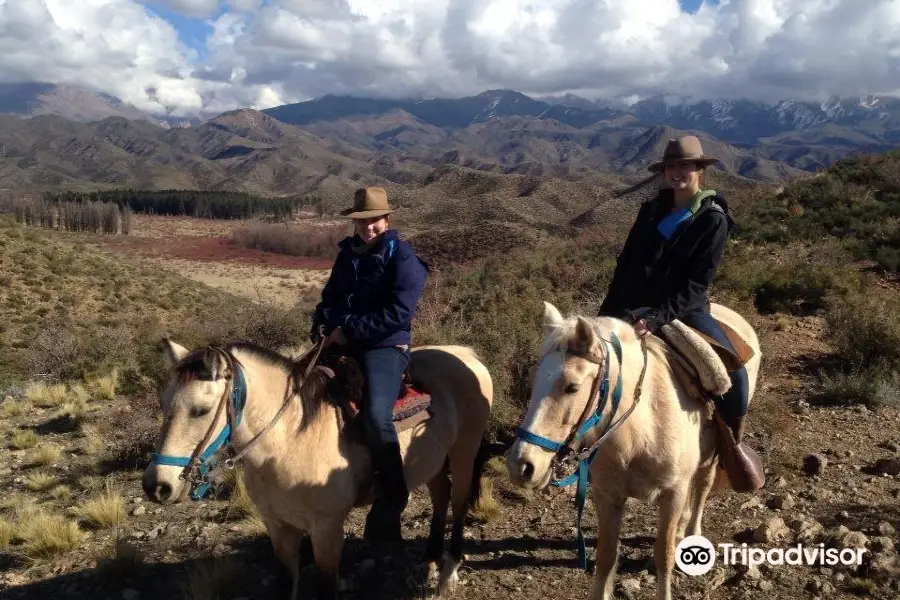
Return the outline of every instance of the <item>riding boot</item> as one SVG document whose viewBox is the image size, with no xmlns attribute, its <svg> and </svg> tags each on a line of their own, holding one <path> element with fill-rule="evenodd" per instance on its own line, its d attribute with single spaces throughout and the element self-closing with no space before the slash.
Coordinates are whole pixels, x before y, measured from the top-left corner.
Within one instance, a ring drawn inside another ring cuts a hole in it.
<svg viewBox="0 0 900 600">
<path fill-rule="evenodd" d="M 367 517 L 364 535 L 364 540 L 375 543 L 402 541 L 401 524 L 402 514 L 408 503 L 409 493 L 405 478 L 399 444 L 389 444 L 376 452 L 376 471 L 375 476 L 379 484 L 380 491 Z"/>
<path fill-rule="evenodd" d="M 720 442 L 719 449 L 722 466 L 725 470 L 732 488 L 739 493 L 756 491 L 765 485 L 765 477 L 762 462 L 758 454 L 750 447 L 743 443 L 745 416 L 725 420 L 717 410 L 716 419 L 719 425 L 720 433 L 719 438 Z"/>
</svg>

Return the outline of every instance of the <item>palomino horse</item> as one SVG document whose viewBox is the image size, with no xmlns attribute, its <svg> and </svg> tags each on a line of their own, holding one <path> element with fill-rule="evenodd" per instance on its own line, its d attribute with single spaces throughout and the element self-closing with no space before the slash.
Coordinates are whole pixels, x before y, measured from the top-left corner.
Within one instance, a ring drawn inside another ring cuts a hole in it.
<svg viewBox="0 0 900 600">
<path fill-rule="evenodd" d="M 508 475 L 518 486 L 541 490 L 556 476 L 555 470 L 572 458 L 559 457 L 569 448 L 575 455 L 582 486 L 590 475 L 590 488 L 598 520 L 595 571 L 590 599 L 609 600 L 612 596 L 623 513 L 627 497 L 658 504 L 659 526 L 654 551 L 658 579 L 657 600 L 670 600 L 676 545 L 686 535 L 700 535 L 705 500 L 712 489 L 729 486 L 724 471 L 717 469 L 715 426 L 707 418 L 707 408 L 682 388 L 667 359 L 668 348 L 655 336 L 640 340 L 629 323 L 612 318 L 563 317 L 555 307 L 545 302 L 544 326 L 545 336 L 535 374 L 529 407 L 507 459 Z M 728 323 L 753 348 L 754 356 L 744 365 L 749 375 L 751 400 L 756 384 L 761 356 L 757 336 L 749 324 L 732 310 L 713 304 L 713 316 Z M 576 498 L 584 499 L 581 488 Z"/>
<path fill-rule="evenodd" d="M 143 489 L 150 499 L 164 505 L 184 501 L 192 487 L 185 480 L 199 458 L 202 474 L 216 448 L 230 443 L 244 465 L 244 479 L 248 493 L 259 510 L 276 555 L 292 576 L 291 600 L 298 599 L 300 570 L 312 559 L 315 565 L 315 598 L 337 598 L 345 520 L 352 508 L 372 503 L 370 453 L 358 441 L 343 435 L 341 410 L 319 394 L 296 393 L 292 388 L 298 364 L 279 354 L 247 343 L 198 348 L 192 352 L 166 339 L 163 346 L 172 375 L 160 398 L 164 419 L 156 453 L 143 474 Z M 493 390 L 490 374 L 471 349 L 456 346 L 418 347 L 411 352 L 409 372 L 412 382 L 432 395 L 432 418 L 400 433 L 404 470 L 410 491 L 427 482 L 434 509 L 426 557 L 433 576 L 443 553 L 448 504 L 452 504 L 454 521 L 449 554 L 440 573 L 439 593 L 449 592 L 458 580 L 457 571 L 461 561 L 464 519 L 471 502 L 477 501 L 483 457 L 481 444 L 491 409 Z M 234 467 L 231 458 L 223 464 Z"/>
</svg>

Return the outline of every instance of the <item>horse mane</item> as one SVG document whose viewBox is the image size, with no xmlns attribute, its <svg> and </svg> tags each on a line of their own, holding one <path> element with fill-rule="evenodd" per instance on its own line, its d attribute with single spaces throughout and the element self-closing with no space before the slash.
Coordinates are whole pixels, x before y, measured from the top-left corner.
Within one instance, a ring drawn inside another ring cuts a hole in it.
<svg viewBox="0 0 900 600">
<path fill-rule="evenodd" d="M 605 316 L 597 317 L 588 317 L 582 316 L 598 339 L 610 340 L 612 332 L 616 334 L 625 343 L 638 339 L 631 326 L 619 319 Z M 578 320 L 578 315 L 565 318 L 561 324 L 552 327 L 545 337 L 541 350 L 542 355 L 566 349 L 575 331 Z M 664 341 L 655 336 L 647 336 L 646 341 L 648 354 L 652 354 L 662 360 L 667 360 L 667 349 Z"/>
</svg>

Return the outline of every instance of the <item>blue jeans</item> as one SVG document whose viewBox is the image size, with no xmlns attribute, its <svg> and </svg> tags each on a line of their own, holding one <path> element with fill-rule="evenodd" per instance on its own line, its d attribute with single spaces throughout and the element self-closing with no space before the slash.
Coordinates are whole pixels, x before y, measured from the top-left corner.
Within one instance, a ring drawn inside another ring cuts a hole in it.
<svg viewBox="0 0 900 600">
<path fill-rule="evenodd" d="M 410 358 L 409 351 L 394 347 L 384 347 L 365 351 L 358 357 L 366 379 L 362 416 L 366 438 L 372 454 L 373 464 L 385 488 L 385 499 L 390 505 L 401 509 L 405 507 L 408 499 L 408 491 L 405 482 L 398 438 L 393 421 L 393 408 L 399 396 L 401 385 L 401 378 Z"/>
<path fill-rule="evenodd" d="M 741 367 L 729 373 L 732 385 L 728 391 L 721 397 L 715 397 L 716 403 L 725 421 L 734 421 L 746 415 L 748 411 L 749 379 L 745 368 Z M 684 324 L 705 334 L 733 352 L 735 349 L 721 328 L 708 311 L 694 311 L 678 318 Z"/>
</svg>

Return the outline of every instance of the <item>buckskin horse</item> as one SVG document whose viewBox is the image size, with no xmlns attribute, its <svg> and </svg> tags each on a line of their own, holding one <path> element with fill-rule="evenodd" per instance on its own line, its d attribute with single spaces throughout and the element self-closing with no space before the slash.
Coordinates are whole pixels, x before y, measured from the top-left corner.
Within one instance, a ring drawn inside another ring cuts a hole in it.
<svg viewBox="0 0 900 600">
<path fill-rule="evenodd" d="M 291 600 L 298 599 L 300 571 L 312 561 L 315 566 L 315 598 L 337 598 L 345 519 L 353 507 L 371 504 L 377 492 L 373 489 L 369 454 L 358 438 L 348 434 L 348 417 L 341 404 L 306 381 L 322 373 L 310 368 L 299 374 L 298 361 L 248 343 L 201 347 L 191 351 L 165 338 L 162 345 L 171 375 L 160 396 L 163 422 L 157 448 L 143 475 L 142 486 L 150 500 L 163 504 L 182 502 L 190 495 L 193 482 L 208 488 L 207 476 L 217 451 L 230 445 L 238 455 L 216 464 L 213 470 L 242 462 L 246 489 L 260 512 L 276 556 L 292 577 Z M 427 484 L 434 509 L 425 556 L 431 577 L 440 570 L 438 591 L 443 596 L 455 587 L 462 558 L 463 529 L 468 507 L 478 499 L 484 456 L 482 441 L 493 401 L 493 384 L 488 370 L 470 348 L 455 346 L 414 347 L 408 370 L 409 381 L 430 396 L 427 417 L 417 412 L 412 425 L 400 431 L 403 417 L 395 414 L 409 490 Z M 450 549 L 441 569 L 448 504 L 452 504 L 453 524 Z"/>
<path fill-rule="evenodd" d="M 701 523 L 707 495 L 714 489 L 725 489 L 731 485 L 725 472 L 717 467 L 717 431 L 707 418 L 707 407 L 686 389 L 684 382 L 673 370 L 670 351 L 664 342 L 653 336 L 640 340 L 629 323 L 609 317 L 563 317 L 555 306 L 545 302 L 544 336 L 539 363 L 534 372 L 531 400 L 507 459 L 509 479 L 523 488 L 541 489 L 552 483 L 563 487 L 577 481 L 578 539 L 582 567 L 586 566 L 580 520 L 588 480 L 597 517 L 596 564 L 590 599 L 609 600 L 612 596 L 624 507 L 628 497 L 658 504 L 659 524 L 654 549 L 658 585 L 656 599 L 669 600 L 677 543 L 686 535 L 701 535 Z M 746 365 L 750 383 L 750 400 L 756 385 L 761 354 L 757 337 L 751 326 L 741 317 L 725 307 L 712 304 L 713 317 L 728 324 L 753 352 Z M 574 458 L 578 470 L 566 478 L 560 473 Z"/>
</svg>

